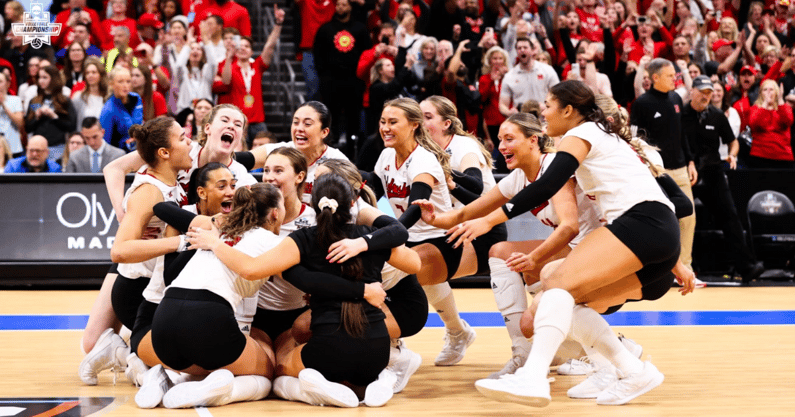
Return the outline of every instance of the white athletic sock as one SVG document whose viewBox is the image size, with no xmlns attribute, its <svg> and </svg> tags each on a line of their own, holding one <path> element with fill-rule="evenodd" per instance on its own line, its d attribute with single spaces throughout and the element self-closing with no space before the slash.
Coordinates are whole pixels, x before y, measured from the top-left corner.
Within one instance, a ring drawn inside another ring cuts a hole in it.
<svg viewBox="0 0 795 417">
<path fill-rule="evenodd" d="M 491 273 L 491 285 L 496 304 L 504 319 L 513 347 L 517 347 L 529 353 L 530 348 L 530 343 L 523 334 L 520 327 L 520 323 L 523 312 L 527 309 L 528 304 L 524 286 L 524 281 L 519 273 L 510 270 L 505 261 L 499 258 L 491 257 L 488 261 Z"/>
<path fill-rule="evenodd" d="M 444 283 L 426 286 L 423 286 L 430 304 L 431 304 L 438 314 L 445 325 L 446 329 L 456 332 L 464 331 L 464 324 L 460 317 L 450 285 L 446 281 Z"/>
<path fill-rule="evenodd" d="M 265 398 L 269 393 L 271 389 L 271 381 L 263 376 L 254 375 L 235 376 L 229 403 L 248 401 L 256 401 Z"/>
<path fill-rule="evenodd" d="M 535 333 L 529 357 L 523 369 L 539 378 L 545 378 L 548 372 L 549 367 L 558 349 L 567 336 L 571 328 L 572 312 L 574 305 L 574 299 L 566 290 L 554 288 L 545 292 L 541 298 L 534 320 Z"/>
<path fill-rule="evenodd" d="M 613 332 L 606 320 L 594 310 L 586 306 L 578 305 L 573 310 L 572 337 L 583 345 L 587 349 L 592 348 L 600 353 L 626 375 L 633 374 L 642 371 L 644 364 L 627 349 Z"/>
<path fill-rule="evenodd" d="M 590 362 L 598 369 L 608 366 L 614 366 L 607 358 L 594 348 L 590 346 L 582 346 L 586 353 Z"/>
</svg>

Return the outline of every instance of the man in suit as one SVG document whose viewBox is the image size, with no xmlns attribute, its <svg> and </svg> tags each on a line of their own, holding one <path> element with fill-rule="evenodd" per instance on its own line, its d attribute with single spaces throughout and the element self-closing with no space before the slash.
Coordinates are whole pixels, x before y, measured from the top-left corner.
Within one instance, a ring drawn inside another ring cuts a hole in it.
<svg viewBox="0 0 795 417">
<path fill-rule="evenodd" d="M 70 173 L 101 173 L 103 168 L 113 160 L 118 158 L 126 154 L 123 150 L 109 144 L 104 141 L 104 130 L 96 117 L 88 117 L 83 120 L 80 133 L 86 141 L 86 146 L 80 149 L 70 156 L 65 172 Z"/>
</svg>

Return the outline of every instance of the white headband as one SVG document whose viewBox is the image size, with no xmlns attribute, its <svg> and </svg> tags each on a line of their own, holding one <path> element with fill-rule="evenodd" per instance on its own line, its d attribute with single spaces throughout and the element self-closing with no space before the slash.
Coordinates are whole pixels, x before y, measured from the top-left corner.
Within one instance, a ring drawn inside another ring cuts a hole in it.
<svg viewBox="0 0 795 417">
<path fill-rule="evenodd" d="M 336 200 L 327 198 L 328 197 L 322 197 L 319 202 L 317 207 L 321 210 L 322 210 L 326 208 L 330 208 L 333 215 L 335 213 L 338 207 L 338 203 Z"/>
</svg>

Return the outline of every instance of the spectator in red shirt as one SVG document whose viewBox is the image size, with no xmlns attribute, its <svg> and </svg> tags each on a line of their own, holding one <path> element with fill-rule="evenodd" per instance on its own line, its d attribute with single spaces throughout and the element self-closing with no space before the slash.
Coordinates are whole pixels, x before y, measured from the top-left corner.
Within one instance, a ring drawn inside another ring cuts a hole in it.
<svg viewBox="0 0 795 417">
<path fill-rule="evenodd" d="M 597 0 L 583 0 L 581 8 L 577 8 L 576 11 L 580 21 L 580 32 L 583 36 L 585 38 L 593 42 L 601 42 L 603 39 L 601 26 L 599 17 L 595 13 Z"/>
<path fill-rule="evenodd" d="M 750 168 L 762 168 L 791 169 L 795 167 L 791 139 L 790 129 L 793 123 L 793 112 L 791 107 L 785 103 L 778 84 L 773 80 L 765 80 L 762 84 L 760 94 L 750 112 L 749 124 L 753 139 L 748 163 Z"/>
<path fill-rule="evenodd" d="M 57 14 L 54 23 L 61 24 L 61 32 L 53 41 L 55 48 L 60 49 L 64 47 L 73 41 L 72 29 L 72 25 L 78 22 L 82 22 L 90 26 L 92 36 L 91 43 L 95 45 L 104 45 L 105 41 L 100 18 L 97 12 L 92 9 L 86 7 L 86 0 L 69 0 L 68 9 L 64 10 Z"/>
<path fill-rule="evenodd" d="M 156 14 L 144 13 L 139 18 L 137 22 L 137 32 L 141 42 L 147 44 L 153 48 L 156 46 L 156 32 L 164 27 L 164 23 L 160 20 Z"/>
<path fill-rule="evenodd" d="M 225 26 L 233 27 L 237 28 L 242 36 L 251 37 L 251 20 L 248 10 L 244 7 L 238 4 L 233 0 L 205 0 L 208 4 L 200 11 L 196 11 L 193 24 L 197 29 L 200 22 L 210 15 L 217 15 L 222 17 Z M 332 11 L 333 9 L 333 1 L 332 3 Z"/>
<path fill-rule="evenodd" d="M 369 108 L 369 92 L 371 83 L 370 81 L 371 69 L 380 58 L 386 58 L 394 62 L 398 54 L 398 47 L 396 46 L 395 25 L 393 22 L 386 22 L 381 24 L 378 37 L 380 42 L 370 49 L 365 51 L 361 54 L 357 68 L 357 76 L 364 81 L 366 86 L 363 101 L 363 105 L 365 109 Z M 366 128 L 370 130 L 370 125 Z"/>
<path fill-rule="evenodd" d="M 270 34 L 259 58 L 255 60 L 251 59 L 252 53 L 250 38 L 242 36 L 238 45 L 233 45 L 228 49 L 226 58 L 220 73 L 221 81 L 214 84 L 214 91 L 223 91 L 229 95 L 226 102 L 230 102 L 240 108 L 246 116 L 249 123 L 247 141 L 250 143 L 258 132 L 267 130 L 265 123 L 264 104 L 262 98 L 262 86 L 261 82 L 264 72 L 270 65 L 285 17 L 285 12 L 274 4 L 274 12 L 276 24 Z"/>
<path fill-rule="evenodd" d="M 637 18 L 637 22 L 638 40 L 631 45 L 631 49 L 629 53 L 629 60 L 637 64 L 643 55 L 650 55 L 655 58 L 662 56 L 673 43 L 673 39 L 669 31 L 663 25 L 658 15 L 651 10 L 646 16 L 641 16 Z M 662 40 L 657 42 L 652 39 L 652 35 L 657 29 Z"/>
<path fill-rule="evenodd" d="M 103 31 L 103 36 L 105 41 L 102 46 L 103 50 L 109 50 L 113 48 L 113 28 L 120 26 L 124 26 L 129 29 L 131 36 L 129 46 L 134 50 L 141 41 L 137 33 L 137 21 L 126 16 L 127 8 L 127 0 L 110 0 L 112 15 L 101 23 Z"/>
<path fill-rule="evenodd" d="M 499 131 L 499 127 L 506 118 L 499 110 L 499 98 L 501 90 L 503 77 L 510 69 L 507 51 L 498 46 L 490 48 L 484 55 L 483 60 L 482 74 L 479 80 L 479 89 L 483 110 L 483 118 L 486 125 L 487 141 L 487 148 L 494 149 L 498 141 L 497 135 Z"/>
</svg>

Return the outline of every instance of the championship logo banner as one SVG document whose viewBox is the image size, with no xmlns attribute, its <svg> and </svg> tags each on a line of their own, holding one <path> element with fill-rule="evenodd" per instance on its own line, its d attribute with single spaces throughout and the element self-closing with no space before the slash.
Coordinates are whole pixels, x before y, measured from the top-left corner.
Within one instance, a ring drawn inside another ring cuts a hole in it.
<svg viewBox="0 0 795 417">
<path fill-rule="evenodd" d="M 43 44 L 51 45 L 51 37 L 55 37 L 59 35 L 61 31 L 61 24 L 50 23 L 50 13 L 43 10 L 43 4 L 34 2 L 30 5 L 30 12 L 24 12 L 23 23 L 12 23 L 12 31 L 14 35 L 23 37 L 23 45 L 29 44 L 34 48 L 39 49 Z"/>
</svg>

